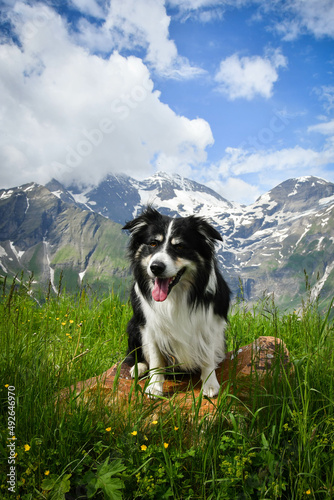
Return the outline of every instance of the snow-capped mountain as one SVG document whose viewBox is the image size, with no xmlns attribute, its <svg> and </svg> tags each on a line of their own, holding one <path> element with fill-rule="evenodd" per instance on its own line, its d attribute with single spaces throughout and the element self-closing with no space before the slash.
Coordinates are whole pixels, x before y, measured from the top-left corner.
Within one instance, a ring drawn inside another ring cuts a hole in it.
<svg viewBox="0 0 334 500">
<path fill-rule="evenodd" d="M 334 202 L 334 184 L 315 177 L 303 177 L 286 181 L 259 198 L 254 204 L 244 208 L 240 219 L 232 215 L 235 224 L 228 236 L 227 252 L 230 256 L 231 270 L 235 272 L 242 278 L 248 297 L 260 296 L 264 292 L 273 292 L 280 303 L 298 305 L 301 295 L 305 290 L 306 272 L 313 299 L 321 292 L 323 296 L 331 300 L 334 281 Z"/>
<path fill-rule="evenodd" d="M 250 301 L 266 293 L 274 293 L 278 303 L 288 307 L 297 307 L 305 290 L 305 271 L 308 276 L 308 285 L 313 298 L 319 295 L 328 302 L 331 297 L 334 280 L 334 184 L 315 177 L 304 177 L 287 180 L 259 198 L 255 203 L 246 207 L 229 201 L 205 186 L 177 175 L 171 176 L 165 173 L 158 173 L 147 179 L 140 181 L 124 175 L 110 175 L 96 187 L 83 189 L 73 186 L 66 188 L 54 179 L 44 187 L 33 184 L 24 187 L 0 191 L 0 216 L 2 205 L 13 196 L 22 198 L 21 219 L 17 220 L 13 211 L 3 212 L 8 224 L 16 228 L 10 240 L 3 229 L 6 224 L 0 225 L 0 261 L 5 268 L 12 243 L 19 254 L 24 251 L 24 244 L 18 239 L 31 212 L 28 193 L 34 192 L 35 203 L 38 198 L 42 206 L 51 197 L 59 212 L 54 220 L 55 228 L 70 230 L 73 218 L 62 226 L 60 220 L 67 213 L 75 212 L 87 218 L 98 217 L 107 225 L 112 221 L 122 225 L 139 213 L 145 205 L 151 204 L 163 213 L 175 216 L 199 215 L 208 218 L 221 233 L 225 241 L 218 247 L 218 256 L 222 270 L 234 293 L 238 291 L 241 280 L 245 297 Z M 94 261 L 98 268 L 99 261 L 108 249 L 108 243 L 102 238 L 106 245 L 102 254 L 93 250 L 86 264 L 82 259 L 75 269 L 77 273 L 88 272 Z M 121 226 L 117 226 L 116 233 L 123 246 L 118 252 L 125 254 L 125 241 L 121 235 Z M 60 263 L 52 254 L 50 262 L 51 269 Z M 45 227 L 39 230 L 47 240 L 49 233 L 44 234 Z M 90 232 L 91 245 L 95 240 L 95 234 Z M 80 242 L 75 239 L 78 252 L 83 238 Z M 90 278 L 95 275 L 91 271 Z"/>
<path fill-rule="evenodd" d="M 72 186 L 65 190 L 55 179 L 45 186 L 66 201 L 70 198 L 80 204 L 84 205 L 86 209 L 92 210 L 121 224 L 135 216 L 146 204 L 151 204 L 157 207 L 163 212 L 172 216 L 177 215 L 184 216 L 193 213 L 207 217 L 218 215 L 223 211 L 230 212 L 236 205 L 226 200 L 209 188 L 203 185 L 177 175 L 171 176 L 165 173 L 161 172 L 147 179 L 140 181 L 124 175 L 110 175 L 97 186 L 92 189 L 87 188 L 81 189 L 76 186 Z"/>
<path fill-rule="evenodd" d="M 119 225 L 94 212 L 83 210 L 59 183 L 53 182 L 49 187 L 56 190 L 52 193 L 46 187 L 33 183 L 7 190 L 0 190 L 0 276 L 17 276 L 19 280 L 24 273 L 23 279 L 27 281 L 33 273 L 32 289 L 50 282 L 53 292 L 58 293 L 60 281 L 69 290 L 75 290 L 84 282 L 103 291 L 118 287 L 128 274 L 124 250 L 128 239 L 121 232 Z"/>
</svg>

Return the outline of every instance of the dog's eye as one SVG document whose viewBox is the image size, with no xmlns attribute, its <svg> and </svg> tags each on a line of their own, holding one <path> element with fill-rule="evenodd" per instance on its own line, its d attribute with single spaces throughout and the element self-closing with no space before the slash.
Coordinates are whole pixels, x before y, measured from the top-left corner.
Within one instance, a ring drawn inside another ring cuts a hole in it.
<svg viewBox="0 0 334 500">
<path fill-rule="evenodd" d="M 149 246 L 153 247 L 157 247 L 158 243 L 156 240 L 154 240 L 150 242 L 149 245 Z"/>
<path fill-rule="evenodd" d="M 185 248 L 184 244 L 179 243 L 177 244 L 173 247 L 177 250 L 183 250 Z"/>
</svg>

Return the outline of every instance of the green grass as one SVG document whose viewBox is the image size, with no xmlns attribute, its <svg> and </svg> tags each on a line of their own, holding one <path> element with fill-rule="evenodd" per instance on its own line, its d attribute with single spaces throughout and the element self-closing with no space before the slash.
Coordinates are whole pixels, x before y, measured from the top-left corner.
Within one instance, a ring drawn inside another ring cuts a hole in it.
<svg viewBox="0 0 334 500">
<path fill-rule="evenodd" d="M 288 377 L 277 370 L 261 384 L 254 376 L 250 382 L 248 396 L 241 401 L 236 395 L 234 373 L 218 400 L 213 416 L 203 415 L 199 412 L 201 399 L 193 398 L 193 410 L 187 413 L 171 398 L 168 411 L 158 413 L 158 400 L 148 403 L 139 386 L 134 385 L 131 405 L 124 407 L 115 399 L 108 404 L 97 397 L 86 403 L 72 395 L 66 404 L 54 396 L 61 390 L 77 382 L 102 373 L 124 357 L 126 349 L 126 325 L 131 315 L 131 308 L 115 294 L 103 297 L 82 291 L 75 296 L 64 293 L 57 297 L 41 297 L 38 304 L 30 295 L 25 287 L 19 286 L 3 287 L 0 308 L 1 432 L 0 497 L 26 499 L 168 499 L 330 499 L 334 497 L 334 326 L 328 316 L 319 314 L 317 304 L 303 303 L 298 313 L 282 314 L 268 298 L 249 310 L 243 301 L 233 307 L 227 332 L 227 350 L 235 350 L 262 335 L 281 337 L 289 349 L 295 372 L 294 376 Z M 15 494 L 8 491 L 10 429 L 15 432 L 15 459 L 16 485 Z M 9 423 L 9 415 L 15 413 L 15 431 Z M 9 398 L 11 392 L 15 392 L 15 400 Z"/>
</svg>

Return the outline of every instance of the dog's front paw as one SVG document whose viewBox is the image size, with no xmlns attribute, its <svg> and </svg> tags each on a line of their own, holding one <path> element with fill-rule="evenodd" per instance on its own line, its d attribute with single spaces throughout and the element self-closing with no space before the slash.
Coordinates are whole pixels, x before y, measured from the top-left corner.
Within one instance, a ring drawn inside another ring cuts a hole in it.
<svg viewBox="0 0 334 500">
<path fill-rule="evenodd" d="M 145 363 L 140 362 L 130 368 L 130 374 L 131 378 L 135 378 L 136 374 L 136 370 L 138 374 L 138 378 L 142 377 L 144 374 L 148 369 L 148 365 Z"/>
<path fill-rule="evenodd" d="M 204 386 L 203 390 L 203 394 L 208 397 L 211 398 L 217 396 L 220 388 L 219 383 L 217 387 L 210 386 L 208 387 Z"/>
<path fill-rule="evenodd" d="M 163 383 L 161 382 L 155 382 L 153 383 L 149 383 L 145 390 L 145 392 L 149 397 L 154 398 L 163 396 Z"/>
<path fill-rule="evenodd" d="M 145 388 L 145 393 L 150 397 L 154 398 L 163 396 L 163 390 L 164 376 L 160 373 L 153 373 L 153 374 L 150 379 L 149 379 Z M 155 369 L 154 372 L 156 372 Z"/>
<path fill-rule="evenodd" d="M 220 389 L 220 385 L 217 380 L 216 376 L 211 376 L 204 382 L 203 387 L 203 394 L 208 397 L 210 398 L 214 397 L 218 395 Z"/>
</svg>

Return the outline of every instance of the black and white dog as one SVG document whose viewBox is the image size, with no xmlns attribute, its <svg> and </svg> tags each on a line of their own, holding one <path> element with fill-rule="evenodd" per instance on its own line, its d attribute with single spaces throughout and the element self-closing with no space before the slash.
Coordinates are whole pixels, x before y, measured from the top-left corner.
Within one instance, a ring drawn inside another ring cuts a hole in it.
<svg viewBox="0 0 334 500">
<path fill-rule="evenodd" d="M 133 365 L 137 362 L 137 372 L 140 377 L 149 367 L 151 378 L 147 391 L 151 395 L 162 395 L 164 377 L 162 372 L 163 366 L 177 364 L 183 371 L 194 371 L 200 369 L 204 395 L 211 397 L 218 395 L 220 386 L 215 373 L 215 369 L 225 356 L 224 330 L 229 306 L 230 294 L 229 288 L 218 270 L 214 252 L 215 240 L 222 240 L 220 234 L 204 219 L 194 216 L 182 218 L 171 218 L 163 215 L 149 206 L 141 215 L 126 224 L 123 228 L 131 233 L 129 252 L 135 281 L 131 293 L 133 315 L 128 325 L 128 346 L 127 363 Z M 135 366 L 131 367 L 131 376 L 135 377 Z"/>
</svg>

